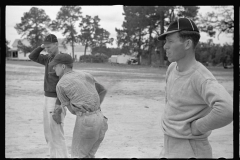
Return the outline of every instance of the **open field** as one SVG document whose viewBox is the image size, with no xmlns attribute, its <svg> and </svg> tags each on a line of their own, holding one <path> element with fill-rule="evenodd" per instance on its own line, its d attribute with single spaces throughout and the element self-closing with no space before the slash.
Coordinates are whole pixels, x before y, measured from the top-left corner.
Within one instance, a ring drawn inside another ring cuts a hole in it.
<svg viewBox="0 0 240 160">
<path fill-rule="evenodd" d="M 82 70 L 90 73 L 109 90 L 101 106 L 103 114 L 108 118 L 108 122 L 109 128 L 101 145 L 96 155 L 96 158 L 158 158 L 163 145 L 163 135 L 160 125 L 160 120 L 164 106 L 164 98 L 165 76 L 166 68 L 154 68 L 143 66 L 116 65 L 104 64 L 82 63 L 74 63 L 74 71 Z M 5 158 L 12 158 L 16 157 L 23 158 L 42 158 L 49 157 L 48 147 L 44 138 L 42 112 L 44 100 L 43 82 L 44 74 L 44 66 L 30 61 L 6 61 L 6 95 L 5 118 L 6 127 L 5 128 Z M 233 123 L 232 123 L 220 129 L 214 130 L 209 138 L 213 151 L 213 158 L 223 157 L 228 158 L 233 158 Z M 209 68 L 218 80 L 233 97 L 233 70 L 220 68 Z M 64 130 L 67 146 L 70 154 L 71 146 L 72 134 L 75 121 L 75 116 L 68 111 L 65 120 Z"/>
</svg>

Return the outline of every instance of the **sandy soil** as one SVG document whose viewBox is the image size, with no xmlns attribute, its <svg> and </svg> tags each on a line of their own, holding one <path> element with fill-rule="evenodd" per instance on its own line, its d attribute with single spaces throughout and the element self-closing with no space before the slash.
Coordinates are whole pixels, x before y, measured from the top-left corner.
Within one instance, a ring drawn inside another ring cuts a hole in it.
<svg viewBox="0 0 240 160">
<path fill-rule="evenodd" d="M 133 67 L 112 67 L 108 69 L 104 68 L 85 67 L 81 69 L 93 74 L 109 91 L 101 107 L 104 114 L 108 119 L 109 128 L 107 132 L 104 140 L 96 154 L 96 158 L 158 158 L 163 145 L 163 134 L 160 127 L 160 120 L 164 105 L 164 85 L 165 87 L 164 76 L 166 69 L 147 68 L 149 69 Z M 43 104 L 43 83 L 44 67 L 26 65 L 22 65 L 6 62 L 6 94 L 5 121 L 6 125 L 5 130 L 5 158 L 12 158 L 16 157 L 23 158 L 42 158 L 49 157 L 48 148 L 44 137 L 42 112 Z M 213 131 L 209 138 L 213 151 L 213 158 L 223 157 L 228 158 L 233 158 L 233 122 L 225 127 Z M 233 96 L 233 75 L 232 71 L 228 71 L 222 72 L 217 70 L 212 72 L 219 81 L 228 91 Z M 75 116 L 68 111 L 65 120 L 65 124 L 64 128 L 67 146 L 70 154 L 71 146 L 72 134 L 75 121 Z"/>
</svg>

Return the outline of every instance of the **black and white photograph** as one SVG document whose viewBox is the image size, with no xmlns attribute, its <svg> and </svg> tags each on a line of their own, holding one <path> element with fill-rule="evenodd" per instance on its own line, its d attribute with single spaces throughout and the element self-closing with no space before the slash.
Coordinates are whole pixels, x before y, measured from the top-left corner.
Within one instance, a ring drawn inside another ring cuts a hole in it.
<svg viewBox="0 0 240 160">
<path fill-rule="evenodd" d="M 233 158 L 234 151 L 233 122 L 234 40 L 234 6 L 136 6 L 116 5 L 86 6 L 76 5 L 72 6 L 46 5 L 5 5 L 5 43 L 6 47 L 5 92 L 5 158 Z"/>
</svg>

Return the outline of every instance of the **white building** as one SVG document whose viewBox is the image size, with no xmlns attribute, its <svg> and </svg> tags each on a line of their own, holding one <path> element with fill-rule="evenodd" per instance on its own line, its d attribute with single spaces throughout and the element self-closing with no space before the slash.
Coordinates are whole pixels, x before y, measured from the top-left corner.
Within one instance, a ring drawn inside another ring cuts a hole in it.
<svg viewBox="0 0 240 160">
<path fill-rule="evenodd" d="M 113 55 L 109 58 L 109 62 L 112 63 L 117 63 L 117 59 L 118 55 Z"/>
<path fill-rule="evenodd" d="M 79 44 L 74 44 L 74 56 L 76 61 L 79 61 L 80 56 L 84 55 L 85 46 L 83 46 Z M 65 53 L 67 53 L 71 55 L 72 57 L 72 48 L 71 44 L 67 44 L 66 46 L 67 48 L 65 49 L 62 43 L 65 40 L 60 38 L 58 40 L 59 48 L 60 52 Z M 86 51 L 86 55 L 92 54 L 91 53 L 91 49 L 89 46 Z"/>
<path fill-rule="evenodd" d="M 21 39 L 17 39 L 13 42 L 12 47 L 10 50 L 9 48 L 10 54 L 8 58 L 9 59 L 15 59 L 26 60 L 30 60 L 28 57 L 28 55 L 31 53 L 28 53 L 24 55 L 24 53 L 17 47 L 20 40 Z M 30 46 L 30 44 L 27 39 L 24 39 L 20 41 L 26 46 Z"/>
</svg>

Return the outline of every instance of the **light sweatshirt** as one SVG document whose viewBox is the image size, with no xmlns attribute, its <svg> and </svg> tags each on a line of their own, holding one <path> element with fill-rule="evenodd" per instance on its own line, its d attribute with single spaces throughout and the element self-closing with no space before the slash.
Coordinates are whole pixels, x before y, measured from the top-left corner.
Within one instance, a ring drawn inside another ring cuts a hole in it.
<svg viewBox="0 0 240 160">
<path fill-rule="evenodd" d="M 166 73 L 165 102 L 165 106 L 161 121 L 163 133 L 176 138 L 193 139 L 197 139 L 206 138 L 210 135 L 212 130 L 223 127 L 232 122 L 233 118 L 233 99 L 223 86 L 218 83 L 218 82 L 211 72 L 204 66 L 198 62 L 195 66 L 188 70 L 183 72 L 179 72 L 176 68 L 177 64 L 178 63 L 174 62 L 170 64 Z M 191 123 L 196 120 L 196 128 L 203 134 L 196 136 L 191 134 Z"/>
</svg>

